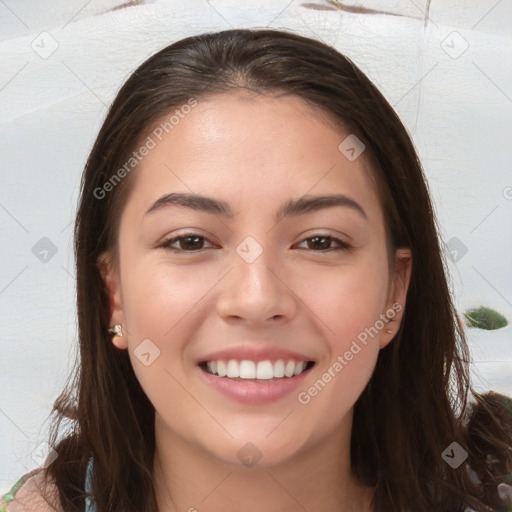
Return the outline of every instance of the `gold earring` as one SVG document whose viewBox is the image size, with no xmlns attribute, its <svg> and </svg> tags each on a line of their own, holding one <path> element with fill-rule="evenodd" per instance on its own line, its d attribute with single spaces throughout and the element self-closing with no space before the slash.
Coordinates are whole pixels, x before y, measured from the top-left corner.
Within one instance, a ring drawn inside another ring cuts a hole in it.
<svg viewBox="0 0 512 512">
<path fill-rule="evenodd" d="M 123 327 L 119 324 L 117 324 L 113 327 L 108 329 L 109 334 L 113 335 L 114 336 L 123 337 L 122 328 Z"/>
</svg>

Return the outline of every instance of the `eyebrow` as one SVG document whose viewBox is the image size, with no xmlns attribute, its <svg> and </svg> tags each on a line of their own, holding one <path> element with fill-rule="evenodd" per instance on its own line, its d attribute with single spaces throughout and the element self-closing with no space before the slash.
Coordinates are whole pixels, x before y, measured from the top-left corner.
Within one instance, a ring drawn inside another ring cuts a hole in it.
<svg viewBox="0 0 512 512">
<path fill-rule="evenodd" d="M 331 195 L 309 196 L 304 196 L 298 199 L 290 200 L 283 204 L 276 213 L 275 220 L 277 223 L 283 218 L 289 216 L 295 216 L 331 207 L 344 207 L 349 208 L 359 213 L 364 219 L 368 219 L 365 211 L 358 203 L 346 195 L 338 194 Z M 222 216 L 228 218 L 232 218 L 234 214 L 228 202 L 196 194 L 184 193 L 170 193 L 159 198 L 147 211 L 145 215 L 172 205 L 176 205 L 189 208 L 195 210 Z"/>
</svg>

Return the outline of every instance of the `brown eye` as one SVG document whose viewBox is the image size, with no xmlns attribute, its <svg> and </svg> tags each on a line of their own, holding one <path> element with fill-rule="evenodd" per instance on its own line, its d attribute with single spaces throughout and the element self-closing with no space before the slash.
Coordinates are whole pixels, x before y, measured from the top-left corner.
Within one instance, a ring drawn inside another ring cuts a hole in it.
<svg viewBox="0 0 512 512">
<path fill-rule="evenodd" d="M 171 239 L 163 243 L 160 247 L 164 248 L 169 249 L 176 252 L 191 252 L 198 251 L 204 248 L 204 243 L 207 239 L 205 237 L 192 233 L 176 237 Z M 178 247 L 174 246 L 177 242 Z"/>
<path fill-rule="evenodd" d="M 316 252 L 327 252 L 333 250 L 347 250 L 352 246 L 336 238 L 326 235 L 315 235 L 317 236 L 305 238 L 301 243 L 307 242 L 307 248 Z M 331 247 L 332 242 L 335 242 L 339 247 Z"/>
</svg>

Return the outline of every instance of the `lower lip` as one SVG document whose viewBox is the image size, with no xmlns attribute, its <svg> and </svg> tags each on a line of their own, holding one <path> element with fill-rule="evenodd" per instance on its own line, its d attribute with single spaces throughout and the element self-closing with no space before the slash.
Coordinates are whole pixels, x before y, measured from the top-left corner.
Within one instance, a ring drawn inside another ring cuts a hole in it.
<svg viewBox="0 0 512 512">
<path fill-rule="evenodd" d="M 238 402 L 253 405 L 263 405 L 278 401 L 294 391 L 302 384 L 312 368 L 309 368 L 297 376 L 277 379 L 272 381 L 236 380 L 225 377 L 221 377 L 207 372 L 198 366 L 199 370 L 209 385 L 224 395 Z"/>
</svg>

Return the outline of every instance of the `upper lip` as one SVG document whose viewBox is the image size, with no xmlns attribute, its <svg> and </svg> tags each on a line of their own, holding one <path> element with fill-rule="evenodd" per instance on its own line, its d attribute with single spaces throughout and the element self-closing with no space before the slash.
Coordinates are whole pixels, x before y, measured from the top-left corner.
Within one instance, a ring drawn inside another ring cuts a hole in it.
<svg viewBox="0 0 512 512">
<path fill-rule="evenodd" d="M 297 362 L 306 361 L 304 362 L 313 361 L 313 359 L 300 353 L 277 347 L 270 347 L 247 345 L 242 345 L 228 348 L 211 353 L 200 359 L 197 363 L 202 363 L 210 361 L 225 360 L 249 360 L 257 362 L 267 360 L 293 360 Z"/>
</svg>

